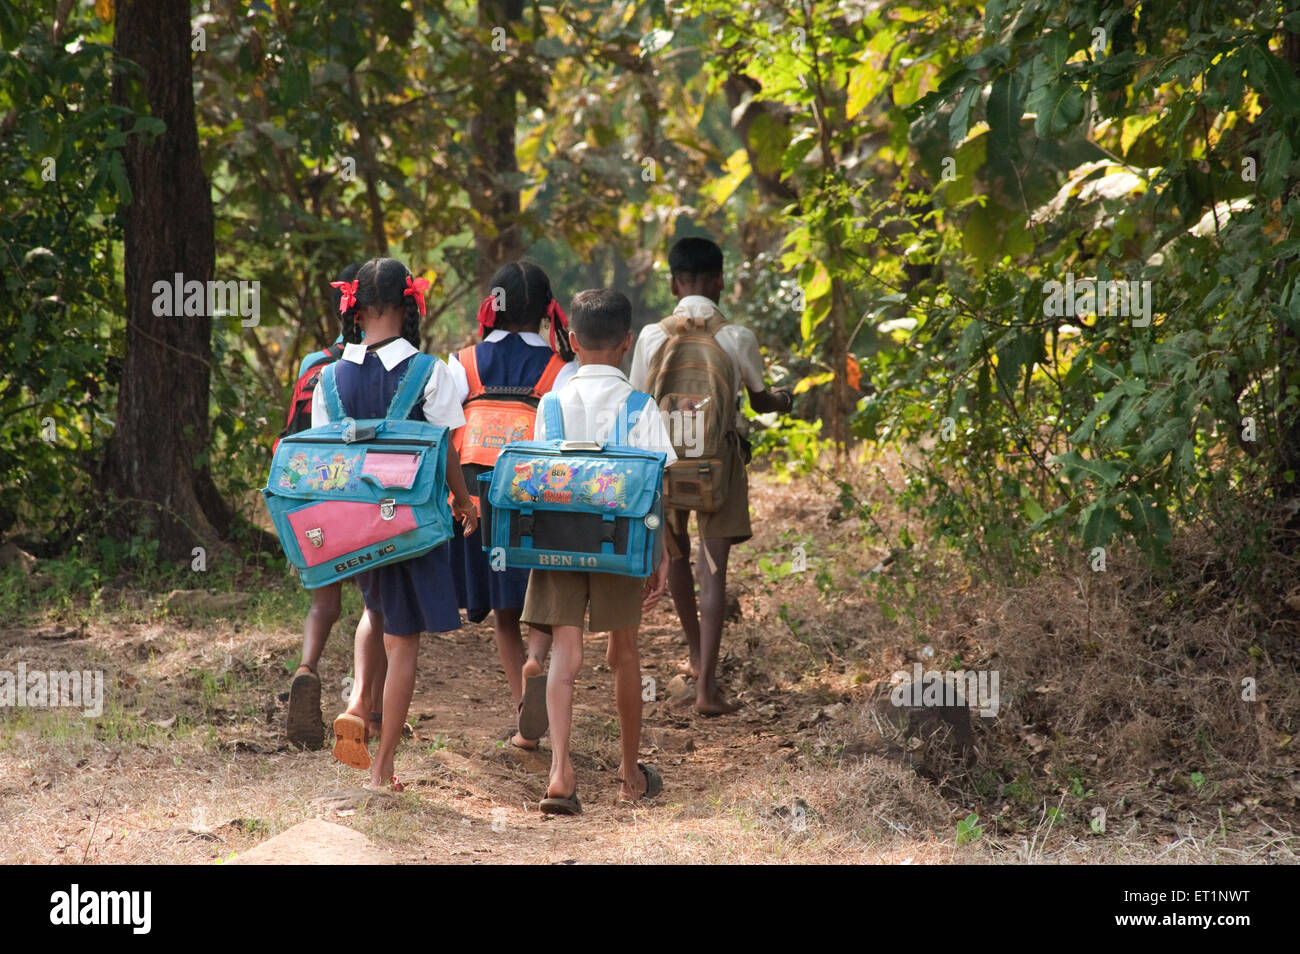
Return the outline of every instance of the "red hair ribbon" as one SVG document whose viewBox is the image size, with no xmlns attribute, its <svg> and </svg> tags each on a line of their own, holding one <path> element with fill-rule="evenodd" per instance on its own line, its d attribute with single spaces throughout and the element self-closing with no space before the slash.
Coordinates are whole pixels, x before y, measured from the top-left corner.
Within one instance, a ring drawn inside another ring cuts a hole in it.
<svg viewBox="0 0 1300 954">
<path fill-rule="evenodd" d="M 415 296 L 420 317 L 424 317 L 426 313 L 426 308 L 424 292 L 431 286 L 430 282 L 423 277 L 413 278 L 409 274 L 406 278 L 406 288 L 403 293 L 404 296 Z"/>
<path fill-rule="evenodd" d="M 552 298 L 545 315 L 550 319 L 550 329 L 549 334 L 552 351 L 558 351 L 557 342 L 557 324 L 561 333 L 563 333 L 567 342 L 568 325 L 567 317 L 556 299 Z"/>
<path fill-rule="evenodd" d="M 343 314 L 356 304 L 356 294 L 358 286 L 358 281 L 354 280 L 350 282 L 342 281 L 335 281 L 330 283 L 331 286 L 339 290 L 341 295 L 339 308 L 340 314 Z"/>
<path fill-rule="evenodd" d="M 493 328 L 497 311 L 495 306 L 496 298 L 490 293 L 480 304 L 477 314 L 477 318 L 480 329 L 480 337 L 484 337 L 489 329 Z"/>
</svg>

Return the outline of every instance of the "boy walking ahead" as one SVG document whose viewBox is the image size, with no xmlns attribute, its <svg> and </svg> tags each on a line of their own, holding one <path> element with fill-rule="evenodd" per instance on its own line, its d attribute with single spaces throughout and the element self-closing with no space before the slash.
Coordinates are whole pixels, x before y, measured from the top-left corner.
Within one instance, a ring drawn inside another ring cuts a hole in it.
<svg viewBox="0 0 1300 954">
<path fill-rule="evenodd" d="M 581 812 L 573 766 L 569 754 L 574 683 L 582 662 L 584 621 L 591 632 L 610 632 L 607 659 L 614 676 L 622 755 L 619 776 L 622 798 L 629 800 L 656 796 L 662 789 L 662 780 L 654 769 L 637 762 L 641 730 L 642 692 L 637 636 L 642 614 L 656 603 L 666 588 L 667 561 L 662 554 L 656 572 L 645 580 L 608 573 L 551 570 L 531 572 L 521 620 L 553 635 L 547 690 L 547 707 L 553 755 L 547 794 L 540 807 L 544 813 L 573 815 Z M 572 301 L 570 312 L 570 342 L 581 366 L 568 384 L 552 392 L 561 405 L 565 440 L 604 442 L 613 429 L 622 406 L 633 389 L 618 366 L 632 345 L 630 302 L 621 292 L 605 289 L 581 291 Z M 658 409 L 650 402 L 630 429 L 627 445 L 665 454 L 669 463 L 676 457 Z M 534 439 L 547 440 L 544 415 L 537 415 Z"/>
<path fill-rule="evenodd" d="M 669 252 L 672 294 L 679 299 L 672 316 L 641 329 L 631 364 L 630 386 L 650 393 L 657 403 L 672 402 L 693 419 L 694 427 L 678 428 L 681 468 L 692 466 L 690 436 L 699 439 L 706 425 L 721 433 L 702 435 L 717 451 L 710 470 L 696 472 L 679 486 L 689 489 L 688 509 L 673 501 L 675 479 L 671 477 L 665 529 L 670 543 L 669 590 L 689 644 L 689 674 L 697 677 L 696 711 L 712 716 L 734 712 L 737 707 L 726 700 L 718 686 L 716 674 L 725 606 L 727 560 L 731 546 L 751 538 L 746 460 L 735 425 L 739 390 L 744 385 L 756 413 L 790 411 L 793 395 L 786 389 L 769 390 L 764 383 L 764 366 L 755 334 L 747 328 L 727 323 L 717 304 L 724 286 L 721 247 L 705 237 L 688 237 L 677 241 Z M 691 510 L 696 510 L 703 547 L 699 562 L 700 601 L 697 611 L 688 528 Z M 731 372 L 718 391 L 684 404 L 677 399 L 682 391 L 699 393 L 719 357 Z"/>
</svg>

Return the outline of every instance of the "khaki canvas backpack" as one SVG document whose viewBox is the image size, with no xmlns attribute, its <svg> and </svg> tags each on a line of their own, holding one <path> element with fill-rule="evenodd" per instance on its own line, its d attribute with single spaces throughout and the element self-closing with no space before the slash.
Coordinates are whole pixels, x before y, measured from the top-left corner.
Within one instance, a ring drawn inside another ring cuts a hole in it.
<svg viewBox="0 0 1300 954">
<path fill-rule="evenodd" d="M 649 361 L 646 388 L 661 409 L 678 460 L 667 468 L 667 508 L 711 513 L 721 509 L 734 454 L 728 444 L 737 419 L 731 358 L 716 341 L 716 333 L 727 324 L 716 310 L 707 319 L 676 313 L 659 322 L 667 337 Z"/>
</svg>

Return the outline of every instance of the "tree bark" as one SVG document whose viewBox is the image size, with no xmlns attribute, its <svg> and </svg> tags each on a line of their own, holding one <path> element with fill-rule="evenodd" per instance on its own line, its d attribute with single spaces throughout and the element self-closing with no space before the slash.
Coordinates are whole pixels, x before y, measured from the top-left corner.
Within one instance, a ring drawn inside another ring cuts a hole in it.
<svg viewBox="0 0 1300 954">
<path fill-rule="evenodd" d="M 522 255 L 522 234 L 519 222 L 520 194 L 517 188 L 505 184 L 505 178 L 519 173 L 515 145 L 518 87 L 509 70 L 489 70 L 475 92 L 475 110 L 468 125 L 473 155 L 470 165 L 470 205 L 475 214 L 473 221 L 476 254 L 476 280 L 484 289 L 493 272 L 502 264 Z M 522 19 L 524 0 L 478 0 L 478 22 L 480 27 L 490 30 L 496 27 L 507 28 L 507 43 L 517 43 L 508 32 L 509 24 Z M 494 51 L 489 44 L 484 53 L 485 57 L 503 57 L 517 51 Z"/>
<path fill-rule="evenodd" d="M 171 285 L 177 272 L 187 281 L 209 281 L 214 271 L 214 223 L 209 186 L 200 164 L 191 73 L 191 29 L 188 4 L 119 0 L 116 7 L 113 44 L 116 57 L 136 63 L 143 76 L 117 73 L 113 81 L 113 102 L 126 106 L 147 106 L 150 115 L 166 123 L 166 131 L 150 144 L 131 136 L 123 152 L 132 201 L 122 207 L 126 312 L 126 352 L 118 397 L 115 431 L 105 452 L 101 485 L 114 500 L 108 529 L 113 536 L 135 534 L 158 540 L 161 559 L 189 559 L 193 546 L 214 546 L 232 518 L 198 455 L 209 447 L 211 316 L 155 316 L 153 283 L 162 280 Z"/>
</svg>

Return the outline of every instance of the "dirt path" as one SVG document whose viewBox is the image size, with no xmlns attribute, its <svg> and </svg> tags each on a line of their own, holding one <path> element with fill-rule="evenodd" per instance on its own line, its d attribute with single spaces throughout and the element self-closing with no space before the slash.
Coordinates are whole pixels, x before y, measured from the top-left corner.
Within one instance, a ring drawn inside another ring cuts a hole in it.
<svg viewBox="0 0 1300 954">
<path fill-rule="evenodd" d="M 732 586 L 741 611 L 724 636 L 723 685 L 744 706 L 737 715 L 710 720 L 667 698 L 685 649 L 667 599 L 642 628 L 643 671 L 656 682 L 656 701 L 646 705 L 642 754 L 664 772 L 665 793 L 637 809 L 616 803 L 617 731 L 604 636 L 589 637 L 576 695 L 574 749 L 583 816 L 549 819 L 535 809 L 545 787 L 550 752 L 524 753 L 501 742 L 513 715 L 487 624 L 423 640 L 412 715 L 416 736 L 399 747 L 397 767 L 408 791 L 387 799 L 331 798 L 364 779 L 323 752 L 294 752 L 284 740 L 282 693 L 299 638 L 294 624 L 265 624 L 252 609 L 225 619 L 188 619 L 160 610 L 157 597 L 132 596 L 120 610 L 98 612 L 83 631 L 50 614 L 36 623 L 0 629 L 0 668 L 104 668 L 107 682 L 105 715 L 91 722 L 60 711 L 25 709 L 0 711 L 0 862 L 207 863 L 225 860 L 308 818 L 321 818 L 362 832 L 395 861 L 445 863 L 866 862 L 1200 860 L 1257 860 L 1275 840 L 1268 832 L 1220 834 L 1196 813 L 1164 823 L 1135 822 L 1104 837 L 1089 837 L 1084 802 L 1060 826 L 1035 804 L 1013 816 L 1002 796 L 981 799 L 928 781 L 868 740 L 870 686 L 917 656 L 920 645 L 906 625 L 882 617 L 869 569 L 882 554 L 856 522 L 836 517 L 832 503 L 798 488 L 763 480 L 754 492 L 757 537 L 733 556 Z M 351 594 L 323 662 L 327 719 L 338 709 L 359 600 Z M 957 847 L 957 822 L 975 811 L 986 821 L 984 836 Z M 809 570 L 796 576 L 780 569 L 796 544 L 808 547 Z"/>
</svg>

